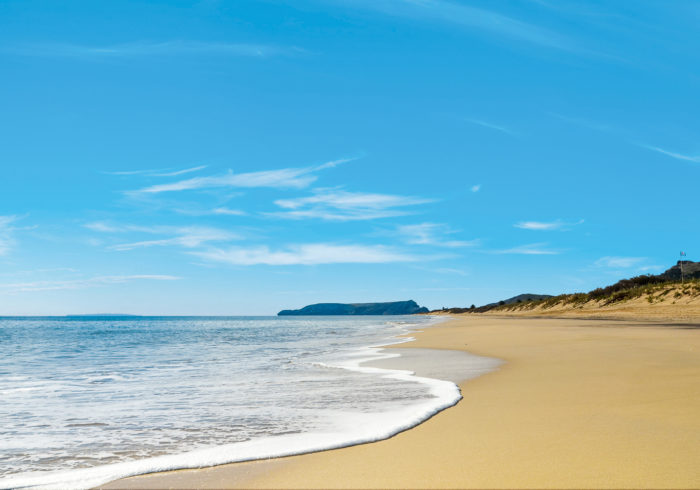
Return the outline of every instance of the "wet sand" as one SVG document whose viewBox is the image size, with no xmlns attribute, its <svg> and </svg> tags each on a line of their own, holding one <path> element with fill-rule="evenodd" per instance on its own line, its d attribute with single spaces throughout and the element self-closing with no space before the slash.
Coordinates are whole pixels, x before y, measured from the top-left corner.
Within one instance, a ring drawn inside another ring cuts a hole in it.
<svg viewBox="0 0 700 490">
<path fill-rule="evenodd" d="M 300 456 L 141 476 L 110 483 L 107 488 L 600 488 L 700 488 L 700 328 L 699 324 L 571 319 L 500 318 L 466 315 L 416 334 L 416 342 L 401 344 L 400 349 L 461 350 L 506 361 L 498 370 L 460 383 L 464 400 L 420 425 L 384 441 Z"/>
</svg>

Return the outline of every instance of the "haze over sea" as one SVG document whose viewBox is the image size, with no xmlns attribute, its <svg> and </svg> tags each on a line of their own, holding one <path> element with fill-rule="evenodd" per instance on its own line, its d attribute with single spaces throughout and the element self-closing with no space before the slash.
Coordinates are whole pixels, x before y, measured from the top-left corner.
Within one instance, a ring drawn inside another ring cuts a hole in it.
<svg viewBox="0 0 700 490">
<path fill-rule="evenodd" d="M 388 357 L 372 346 L 405 341 L 394 337 L 437 321 L 428 317 L 384 317 L 95 317 L 0 318 L 0 343 L 4 354 L 0 360 L 0 417 L 3 421 L 3 436 L 0 440 L 0 488 L 54 484 L 72 487 L 88 487 L 123 476 L 164 469 L 212 464 L 299 452 L 381 438 L 411 426 L 460 399 L 458 388 L 450 382 L 410 376 L 403 372 L 358 367 L 360 361 Z"/>
</svg>

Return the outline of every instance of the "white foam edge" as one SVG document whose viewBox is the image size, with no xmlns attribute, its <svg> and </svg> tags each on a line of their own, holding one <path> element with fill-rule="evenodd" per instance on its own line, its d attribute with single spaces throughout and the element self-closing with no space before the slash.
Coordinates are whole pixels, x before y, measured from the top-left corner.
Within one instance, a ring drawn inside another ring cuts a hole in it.
<svg viewBox="0 0 700 490">
<path fill-rule="evenodd" d="M 181 453 L 71 470 L 25 473 L 0 479 L 0 489 L 34 488 L 39 489 L 73 489 L 77 490 L 93 488 L 109 482 L 133 476 L 176 470 L 210 467 L 224 464 L 282 457 L 334 449 L 383 440 L 416 426 L 443 410 L 455 405 L 462 397 L 459 387 L 453 382 L 417 376 L 411 371 L 360 366 L 366 362 L 397 357 L 401 354 L 382 352 L 383 346 L 363 347 L 362 357 L 337 363 L 318 363 L 328 367 L 339 368 L 364 373 L 380 375 L 385 378 L 421 383 L 427 385 L 432 398 L 399 410 L 370 414 L 350 412 L 344 413 L 343 425 L 348 426 L 346 431 L 314 432 L 257 438 L 253 440 L 217 446 Z M 413 341 L 412 337 L 404 337 L 390 344 L 398 344 Z"/>
</svg>

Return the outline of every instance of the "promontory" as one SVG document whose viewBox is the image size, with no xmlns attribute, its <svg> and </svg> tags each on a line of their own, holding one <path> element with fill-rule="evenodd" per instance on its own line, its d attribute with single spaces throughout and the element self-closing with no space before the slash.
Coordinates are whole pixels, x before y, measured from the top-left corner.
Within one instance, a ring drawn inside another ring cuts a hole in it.
<svg viewBox="0 0 700 490">
<path fill-rule="evenodd" d="M 420 306 L 413 300 L 406 301 L 377 303 L 356 303 L 352 304 L 334 303 L 322 303 L 309 305 L 297 310 L 281 310 L 277 316 L 333 315 L 405 315 L 419 313 L 427 313 L 428 309 Z"/>
</svg>

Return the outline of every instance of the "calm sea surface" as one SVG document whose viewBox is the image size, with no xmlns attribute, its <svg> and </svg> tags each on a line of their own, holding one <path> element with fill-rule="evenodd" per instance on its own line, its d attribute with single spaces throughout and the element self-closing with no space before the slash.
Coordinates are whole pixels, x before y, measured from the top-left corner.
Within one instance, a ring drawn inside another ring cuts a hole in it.
<svg viewBox="0 0 700 490">
<path fill-rule="evenodd" d="M 225 451 L 212 451 L 221 446 L 236 452 L 227 458 L 239 460 L 275 454 L 282 440 L 297 443 L 305 436 L 316 437 L 313 447 L 331 442 L 324 435 L 342 435 L 352 442 L 359 423 L 368 431 L 372 420 L 398 416 L 416 417 L 440 396 L 431 383 L 418 382 L 407 376 L 386 376 L 387 371 L 359 368 L 359 361 L 382 357 L 373 346 L 396 342 L 396 336 L 436 321 L 428 317 L 200 317 L 0 318 L 0 488 L 27 483 L 16 478 L 40 475 L 43 479 L 28 483 L 59 484 L 67 472 L 93 467 L 91 479 L 100 474 L 100 467 L 128 468 L 127 473 L 144 472 L 144 460 L 169 454 L 168 464 L 154 465 L 153 469 L 187 464 L 185 453 L 204 449 L 222 459 Z M 138 471 L 128 465 L 141 460 Z M 85 485 L 97 482 L 86 478 Z M 52 475 L 63 475 L 54 482 Z"/>
</svg>

